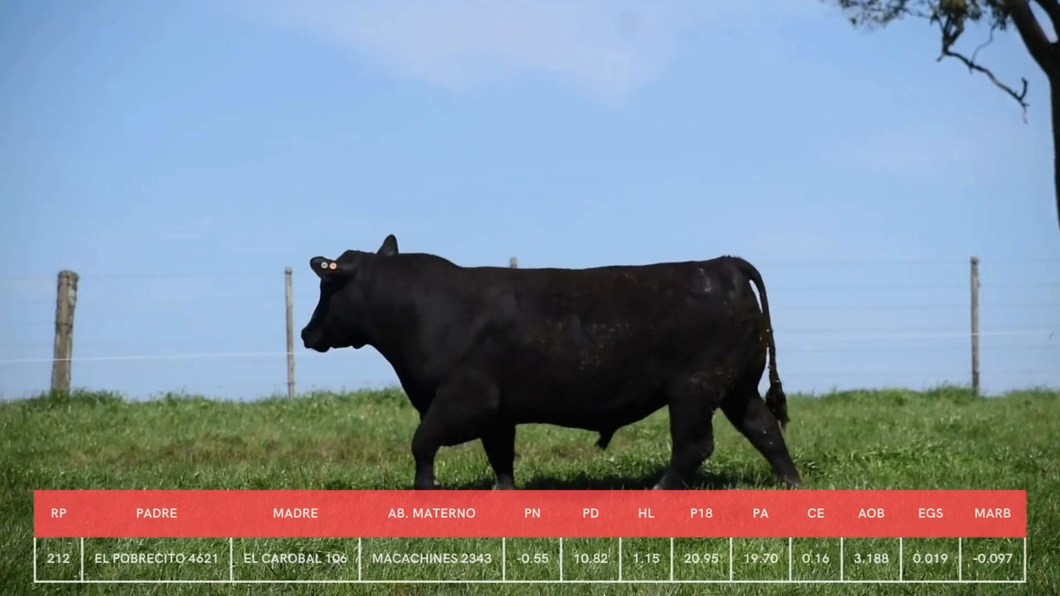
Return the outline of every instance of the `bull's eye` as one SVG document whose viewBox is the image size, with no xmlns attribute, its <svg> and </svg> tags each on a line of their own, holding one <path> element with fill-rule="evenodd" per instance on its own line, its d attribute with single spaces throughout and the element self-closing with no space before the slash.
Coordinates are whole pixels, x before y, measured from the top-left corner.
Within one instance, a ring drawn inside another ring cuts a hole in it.
<svg viewBox="0 0 1060 596">
<path fill-rule="evenodd" d="M 328 264 L 327 262 L 323 262 L 322 261 L 321 266 L 323 269 L 327 269 L 328 268 Z"/>
</svg>

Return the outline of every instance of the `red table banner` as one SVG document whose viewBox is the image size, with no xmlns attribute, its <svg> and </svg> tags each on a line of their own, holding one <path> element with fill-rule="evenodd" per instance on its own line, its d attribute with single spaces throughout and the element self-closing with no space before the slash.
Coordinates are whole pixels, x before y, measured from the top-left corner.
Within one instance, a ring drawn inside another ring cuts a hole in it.
<svg viewBox="0 0 1060 596">
<path fill-rule="evenodd" d="M 396 537 L 400 538 L 637 537 L 739 537 L 1022 538 L 1026 536 L 1026 492 L 1021 490 L 862 490 L 517 491 L 147 490 L 38 490 L 34 492 L 34 535 L 39 538 L 255 538 Z"/>
</svg>

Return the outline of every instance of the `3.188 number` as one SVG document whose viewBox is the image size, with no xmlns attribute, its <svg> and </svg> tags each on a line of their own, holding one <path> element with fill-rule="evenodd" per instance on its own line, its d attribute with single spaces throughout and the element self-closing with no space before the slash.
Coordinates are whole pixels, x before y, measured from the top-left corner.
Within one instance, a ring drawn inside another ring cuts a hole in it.
<svg viewBox="0 0 1060 596">
<path fill-rule="evenodd" d="M 871 553 L 863 556 L 861 553 L 855 553 L 854 560 L 855 564 L 889 564 L 889 557 L 887 553 Z"/>
</svg>

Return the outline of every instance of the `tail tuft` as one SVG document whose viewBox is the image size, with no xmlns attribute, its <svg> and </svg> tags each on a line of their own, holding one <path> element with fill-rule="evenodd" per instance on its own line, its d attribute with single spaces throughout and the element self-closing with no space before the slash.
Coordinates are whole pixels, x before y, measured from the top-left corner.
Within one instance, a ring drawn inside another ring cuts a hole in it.
<svg viewBox="0 0 1060 596">
<path fill-rule="evenodd" d="M 782 428 L 785 428 L 789 421 L 787 409 L 786 396 L 779 381 L 775 383 L 771 383 L 765 397 L 765 402 L 768 409 L 772 412 L 779 422 Z"/>
<path fill-rule="evenodd" d="M 614 434 L 615 430 L 610 430 L 601 432 L 598 440 L 595 445 L 602 450 L 606 450 L 610 443 Z"/>
</svg>

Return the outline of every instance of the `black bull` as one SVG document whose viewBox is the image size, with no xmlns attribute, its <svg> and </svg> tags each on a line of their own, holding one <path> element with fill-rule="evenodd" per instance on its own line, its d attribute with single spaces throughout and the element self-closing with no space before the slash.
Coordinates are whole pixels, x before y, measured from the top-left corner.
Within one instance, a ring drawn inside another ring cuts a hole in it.
<svg viewBox="0 0 1060 596">
<path fill-rule="evenodd" d="M 712 419 L 718 407 L 770 463 L 775 473 L 796 488 L 801 480 L 780 431 L 787 422 L 786 400 L 776 368 L 775 348 L 765 287 L 757 270 L 742 258 L 723 257 L 710 260 L 582 269 L 514 269 L 495 267 L 462 267 L 432 254 L 401 253 L 392 234 L 376 253 L 348 250 L 335 260 L 315 256 L 309 264 L 321 279 L 319 304 L 301 335 L 306 347 L 323 353 L 333 348 L 373 346 L 391 365 L 421 419 L 412 439 L 416 489 L 435 488 L 434 463 L 438 449 L 480 439 L 501 489 L 512 489 L 516 425 L 540 423 L 597 431 L 604 449 L 615 431 L 668 406 L 672 445 L 671 460 L 655 489 L 679 489 L 714 450 Z M 758 389 L 768 354 L 770 387 L 763 401 Z M 761 310 L 751 287 L 753 283 L 761 299 Z"/>
</svg>

